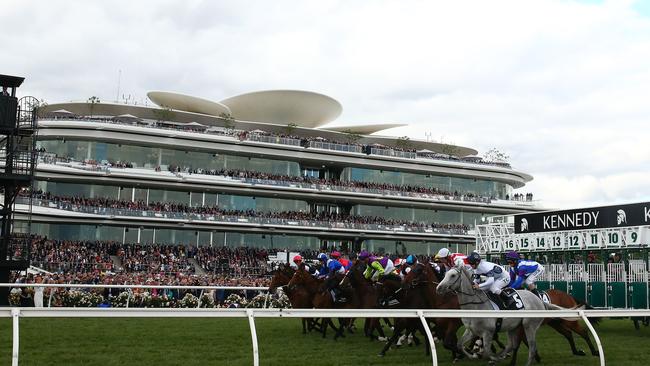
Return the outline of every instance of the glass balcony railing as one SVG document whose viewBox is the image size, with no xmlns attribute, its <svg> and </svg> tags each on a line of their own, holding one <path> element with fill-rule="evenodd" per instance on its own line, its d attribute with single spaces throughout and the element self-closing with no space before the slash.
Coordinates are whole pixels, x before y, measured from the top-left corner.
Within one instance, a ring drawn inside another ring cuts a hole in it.
<svg viewBox="0 0 650 366">
<path fill-rule="evenodd" d="M 32 205 L 59 210 L 112 217 L 131 217 L 191 221 L 203 221 L 209 223 L 216 223 L 249 224 L 314 228 L 345 229 L 369 231 L 394 232 L 409 232 L 438 234 L 467 235 L 467 229 L 440 227 L 435 227 L 430 224 L 409 224 L 393 225 L 366 223 L 358 223 L 347 221 L 337 221 L 339 222 L 305 219 L 258 217 L 239 215 L 207 214 L 187 212 L 156 211 L 79 205 L 67 202 L 36 198 L 32 198 Z M 27 204 L 27 197 L 17 197 L 16 204 Z M 354 221 L 354 216 L 349 219 Z"/>
</svg>

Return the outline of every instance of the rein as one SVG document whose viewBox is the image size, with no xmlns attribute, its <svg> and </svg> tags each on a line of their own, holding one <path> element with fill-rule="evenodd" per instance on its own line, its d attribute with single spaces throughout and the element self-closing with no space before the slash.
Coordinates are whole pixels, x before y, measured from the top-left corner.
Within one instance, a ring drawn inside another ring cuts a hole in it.
<svg viewBox="0 0 650 366">
<path fill-rule="evenodd" d="M 461 290 L 462 286 L 458 286 L 458 290 L 453 290 L 453 292 L 457 294 L 461 294 L 470 297 L 478 297 L 480 301 L 475 301 L 461 302 L 459 301 L 459 306 L 473 304 L 480 305 L 485 303 L 490 300 L 486 298 L 486 300 L 482 300 L 480 294 L 475 289 L 473 293 L 468 293 Z M 458 270 L 459 275 L 455 281 L 449 286 L 450 288 L 454 285 L 460 280 L 461 280 L 461 276 L 465 274 Z"/>
</svg>

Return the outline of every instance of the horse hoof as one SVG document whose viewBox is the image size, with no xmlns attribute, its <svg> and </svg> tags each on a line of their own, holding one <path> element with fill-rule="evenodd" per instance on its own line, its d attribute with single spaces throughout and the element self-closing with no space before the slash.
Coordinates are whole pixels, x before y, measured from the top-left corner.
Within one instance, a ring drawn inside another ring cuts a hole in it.
<svg viewBox="0 0 650 366">
<path fill-rule="evenodd" d="M 385 355 L 385 353 L 383 352 L 381 352 L 377 355 L 380 357 L 384 357 Z"/>
<path fill-rule="evenodd" d="M 574 355 L 579 356 L 586 356 L 586 353 L 582 350 L 577 350 L 574 354 Z"/>
<path fill-rule="evenodd" d="M 383 337 L 379 336 L 378 338 L 377 336 L 377 340 L 381 342 L 385 342 L 389 339 L 387 337 Z"/>
</svg>

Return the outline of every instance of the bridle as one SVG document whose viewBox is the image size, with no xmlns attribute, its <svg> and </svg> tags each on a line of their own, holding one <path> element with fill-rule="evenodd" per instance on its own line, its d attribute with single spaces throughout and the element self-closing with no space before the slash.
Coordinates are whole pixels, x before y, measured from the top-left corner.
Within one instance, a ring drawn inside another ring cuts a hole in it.
<svg viewBox="0 0 650 366">
<path fill-rule="evenodd" d="M 470 297 L 476 297 L 481 298 L 480 294 L 475 291 L 472 293 L 468 293 L 461 290 L 461 286 L 458 286 L 458 289 L 456 289 L 452 290 L 453 293 L 460 294 Z M 451 268 L 450 271 L 454 271 L 457 272 L 458 276 L 456 279 L 449 287 L 450 288 L 455 285 L 456 285 L 457 282 L 461 280 L 461 276 L 465 275 L 464 274 L 460 269 L 456 268 Z M 479 305 L 483 304 L 487 301 L 483 300 L 482 300 L 478 302 L 475 301 L 463 302 L 458 301 L 460 306 L 464 305 L 475 304 Z"/>
</svg>

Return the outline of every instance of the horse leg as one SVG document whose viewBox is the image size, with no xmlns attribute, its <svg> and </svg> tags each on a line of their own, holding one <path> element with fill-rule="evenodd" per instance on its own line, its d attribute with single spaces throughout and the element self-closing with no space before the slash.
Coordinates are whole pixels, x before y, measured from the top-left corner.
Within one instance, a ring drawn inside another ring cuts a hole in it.
<svg viewBox="0 0 650 366">
<path fill-rule="evenodd" d="M 570 322 L 566 324 L 569 329 L 574 332 L 581 336 L 585 341 L 590 349 L 592 356 L 599 356 L 599 352 L 597 348 L 593 344 L 590 337 L 587 329 L 581 326 L 580 322 L 574 321 L 576 322 Z"/>
<path fill-rule="evenodd" d="M 446 324 L 446 329 L 444 330 L 443 343 L 444 347 L 451 351 L 454 362 L 458 361 L 460 359 L 464 356 L 461 350 L 460 351 L 457 347 L 458 340 L 457 335 L 457 331 L 460 326 L 455 326 L 457 323 L 450 319 Z"/>
<path fill-rule="evenodd" d="M 512 355 L 511 359 L 510 366 L 515 366 L 517 361 L 517 358 L 518 350 L 520 346 L 522 338 L 521 332 L 522 334 L 522 332 L 520 327 L 516 328 L 518 329 L 508 332 L 509 342 L 512 346 L 512 352 L 511 350 Z"/>
<path fill-rule="evenodd" d="M 370 337 L 372 338 L 370 330 L 370 326 L 371 318 L 365 318 L 364 323 L 364 334 L 366 337 Z"/>
<path fill-rule="evenodd" d="M 382 341 L 386 341 L 387 339 L 380 322 L 379 319 L 375 319 L 374 323 L 374 327 L 377 331 L 378 335 L 377 340 Z M 373 331 L 371 328 L 371 332 Z"/>
<path fill-rule="evenodd" d="M 525 333 L 522 326 L 520 326 L 519 329 L 518 336 L 520 340 L 520 343 L 523 342 L 527 348 L 530 348 L 527 340 L 525 336 Z M 536 352 L 535 357 L 535 359 L 538 363 L 541 362 L 541 357 L 540 357 L 538 352 Z"/>
<path fill-rule="evenodd" d="M 340 337 L 345 337 L 344 331 L 347 324 L 347 319 L 343 318 L 344 319 L 339 318 L 338 320 L 339 324 L 339 328 L 336 331 L 335 335 L 334 340 L 336 340 Z"/>
<path fill-rule="evenodd" d="M 381 357 L 385 356 L 386 352 L 389 350 L 390 346 L 396 342 L 396 341 L 400 336 L 402 332 L 405 327 L 403 325 L 404 322 L 397 319 L 395 321 L 394 331 L 392 335 L 388 340 L 380 352 L 379 355 Z"/>
<path fill-rule="evenodd" d="M 457 349 L 461 350 L 465 355 L 467 357 L 470 359 L 477 359 L 478 357 L 477 355 L 473 354 L 471 354 L 466 350 L 465 345 L 468 342 L 474 337 L 473 333 L 466 327 L 464 332 L 460 339 L 458 340 L 457 345 Z"/>
<path fill-rule="evenodd" d="M 529 347 L 528 358 L 526 366 L 531 366 L 537 355 L 536 334 L 542 322 L 542 319 L 526 319 L 522 324 L 524 329 L 525 335 L 528 342 Z"/>
<path fill-rule="evenodd" d="M 552 319 L 554 320 L 549 321 L 548 325 L 550 326 L 559 333 L 565 337 L 569 344 L 571 348 L 573 355 L 584 356 L 586 355 L 584 351 L 577 349 L 575 343 L 571 330 L 564 326 L 562 320 L 556 319 Z"/>
<path fill-rule="evenodd" d="M 308 319 L 304 318 L 302 318 L 302 333 L 303 335 L 307 333 L 307 325 Z"/>
<path fill-rule="evenodd" d="M 493 354 L 492 350 L 490 346 L 492 343 L 494 333 L 488 330 L 485 330 L 482 335 L 484 345 L 483 350 L 483 358 L 487 360 L 489 365 L 493 365 L 499 359 L 498 355 Z"/>
</svg>

